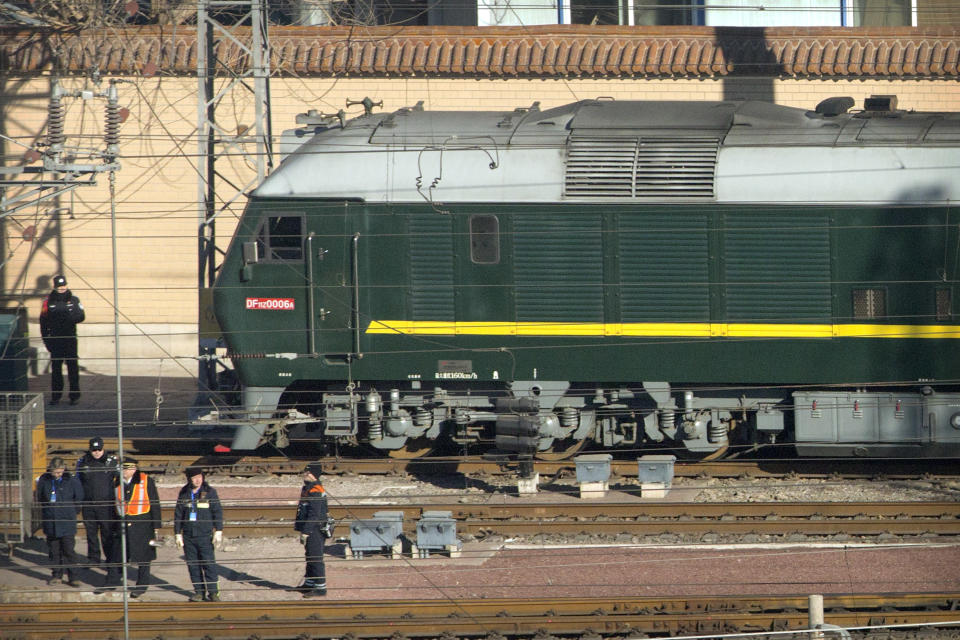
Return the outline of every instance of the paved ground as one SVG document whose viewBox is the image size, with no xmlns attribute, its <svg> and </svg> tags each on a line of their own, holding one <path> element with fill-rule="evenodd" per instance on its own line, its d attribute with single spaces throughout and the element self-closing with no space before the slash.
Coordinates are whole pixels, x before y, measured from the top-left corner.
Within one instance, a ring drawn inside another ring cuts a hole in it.
<svg viewBox="0 0 960 640">
<path fill-rule="evenodd" d="M 493 541 L 467 543 L 459 559 L 434 555 L 426 559 L 406 557 L 391 560 L 387 555 L 367 556 L 362 560 L 344 558 L 344 543 L 328 546 L 327 567 L 330 599 L 561 597 L 617 595 L 656 596 L 682 596 L 739 594 L 821 594 L 958 591 L 960 581 L 956 568 L 960 562 L 960 546 L 776 546 L 639 547 L 628 545 L 609 547 L 571 546 L 564 547 L 522 546 Z M 300 582 L 303 570 L 303 550 L 294 537 L 242 540 L 229 537 L 217 556 L 222 575 L 221 586 L 224 601 L 260 601 L 300 599 L 300 595 L 290 589 Z M 44 542 L 33 541 L 0 560 L 0 602 L 57 601 L 103 601 L 122 597 L 117 593 L 96 595 L 93 590 L 103 578 L 100 569 L 85 577 L 83 587 L 48 586 Z M 152 566 L 156 583 L 143 599 L 150 601 L 178 601 L 190 596 L 190 585 L 182 554 L 168 543 Z"/>
<path fill-rule="evenodd" d="M 644 547 L 627 544 L 610 547 L 570 546 L 515 546 L 508 540 L 466 541 L 460 559 L 436 556 L 427 559 L 369 556 L 362 560 L 347 559 L 343 542 L 329 546 L 327 566 L 331 599 L 562 596 L 617 594 L 658 595 L 854 593 L 888 591 L 955 591 L 960 589 L 960 545 L 862 546 L 742 546 Z M 303 571 L 303 550 L 295 537 L 244 539 L 230 536 L 228 524 L 224 548 L 218 551 L 224 601 L 263 601 L 301 598 L 291 588 L 300 582 Z M 156 377 L 141 375 L 122 378 L 125 438 L 164 438 L 173 443 L 192 432 L 184 425 L 196 394 L 194 381 L 187 377 Z M 89 571 L 81 588 L 47 586 L 46 543 L 35 539 L 15 548 L 11 556 L 0 556 L 0 601 L 81 600 L 95 602 L 122 597 L 118 594 L 94 594 L 104 575 L 99 569 Z M 113 376 L 87 373 L 82 378 L 83 397 L 79 405 L 48 407 L 47 422 L 49 432 L 84 438 L 95 433 L 109 438 L 116 434 L 116 381 Z M 156 582 L 144 599 L 169 602 L 189 597 L 190 586 L 184 559 L 168 537 L 152 567 Z M 298 487 L 268 486 L 264 499 L 291 504 L 291 518 Z M 260 490 L 241 486 L 221 488 L 224 500 L 245 500 Z M 162 500 L 170 500 L 180 479 L 163 479 Z M 48 376 L 33 378 L 30 390 L 47 393 Z M 158 390 L 163 399 L 159 411 L 161 427 L 152 426 Z M 86 554 L 81 533 L 77 551 Z"/>
<path fill-rule="evenodd" d="M 347 559 L 345 540 L 328 546 L 327 567 L 331 599 L 347 599 L 503 597 L 603 595 L 676 596 L 740 594 L 830 594 L 888 592 L 939 592 L 960 590 L 960 544 L 882 545 L 835 544 L 813 545 L 689 545 L 640 546 L 626 540 L 620 545 L 595 546 L 586 543 L 564 546 L 520 544 L 516 541 L 496 537 L 465 540 L 459 559 L 436 553 L 425 559 L 407 555 L 394 559 L 385 554 L 366 554 L 363 559 Z M 223 577 L 221 587 L 225 601 L 260 601 L 300 599 L 292 589 L 303 575 L 303 549 L 291 530 L 288 536 L 269 538 L 233 537 L 226 522 L 224 547 L 216 554 Z M 46 548 L 43 540 L 34 540 L 15 548 L 11 557 L 0 556 L 0 601 L 81 600 L 95 602 L 122 597 L 118 594 L 94 594 L 104 575 L 99 569 L 87 573 L 83 587 L 47 586 Z M 385 509 L 423 497 L 407 495 L 409 480 L 394 478 L 355 478 L 330 476 L 325 483 L 333 498 L 378 504 Z M 191 588 L 182 554 L 167 534 L 152 569 L 157 583 L 147 592 L 146 601 L 173 601 L 188 598 Z M 214 481 L 224 502 L 287 504 L 292 521 L 299 488 L 295 477 L 239 484 Z M 169 505 L 183 479 L 166 475 L 158 478 L 165 522 L 172 516 Z M 483 499 L 495 501 L 580 500 L 575 495 L 542 493 L 537 497 L 498 492 Z M 468 490 L 438 487 L 434 500 L 449 500 L 451 495 L 469 501 L 476 499 Z M 623 491 L 612 498 L 636 503 L 640 511 L 645 500 Z M 85 542 L 80 534 L 77 551 L 85 555 Z M 683 493 L 667 496 L 671 500 L 684 499 Z M 349 535 L 342 523 L 338 535 Z"/>
</svg>

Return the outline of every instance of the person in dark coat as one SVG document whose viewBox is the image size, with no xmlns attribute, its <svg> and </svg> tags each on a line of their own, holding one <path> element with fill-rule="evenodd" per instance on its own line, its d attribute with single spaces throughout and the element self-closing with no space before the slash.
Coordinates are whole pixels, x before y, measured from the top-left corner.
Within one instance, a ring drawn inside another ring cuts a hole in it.
<svg viewBox="0 0 960 640">
<path fill-rule="evenodd" d="M 220 544 L 222 540 L 223 520 L 222 509 L 217 491 L 205 480 L 204 471 L 198 467 L 190 467 L 185 470 L 187 482 L 180 490 L 175 509 L 174 526 L 175 540 L 178 548 L 183 549 L 194 591 L 189 601 L 220 601 L 219 585 L 216 569 L 215 546 Z"/>
<path fill-rule="evenodd" d="M 77 297 L 67 288 L 67 282 L 63 274 L 54 277 L 54 289 L 44 301 L 39 320 L 41 334 L 44 345 L 51 355 L 51 405 L 58 405 L 63 389 L 62 365 L 66 362 L 70 387 L 69 400 L 71 405 L 76 404 L 80 397 L 77 332 L 76 325 L 85 320 L 84 308 Z"/>
<path fill-rule="evenodd" d="M 81 559 L 74 549 L 77 530 L 77 516 L 84 498 L 83 488 L 78 479 L 65 471 L 66 465 L 62 457 L 54 457 L 50 463 L 49 471 L 38 477 L 36 490 L 37 500 L 41 510 L 42 528 L 47 540 L 50 561 L 52 566 L 52 577 L 48 580 L 48 584 L 60 584 L 66 571 L 66 584 L 75 587 L 80 586 L 77 574 Z"/>
<path fill-rule="evenodd" d="M 116 513 L 122 515 L 120 533 L 114 539 L 115 557 L 122 558 L 121 548 L 122 542 L 121 536 L 125 531 L 126 540 L 127 562 L 138 564 L 136 587 L 130 590 L 130 598 L 138 598 L 145 593 L 151 581 L 150 563 L 157 558 L 156 543 L 156 531 L 161 525 L 161 507 L 155 482 L 146 473 L 138 470 L 138 463 L 134 458 L 125 457 L 121 464 L 121 476 L 115 479 Z M 111 563 L 104 589 L 110 589 L 120 585 L 122 576 L 120 563 Z"/>
<path fill-rule="evenodd" d="M 76 474 L 83 486 L 84 498 L 82 513 L 87 542 L 87 558 L 90 565 L 95 566 L 100 563 L 101 549 L 107 561 L 111 561 L 110 550 L 115 531 L 117 516 L 114 491 L 114 479 L 117 473 L 118 460 L 115 455 L 105 452 L 103 439 L 98 436 L 89 439 L 89 451 L 77 461 Z"/>
<path fill-rule="evenodd" d="M 328 500 L 320 478 L 322 474 L 322 465 L 318 461 L 307 465 L 304 475 L 304 484 L 301 491 L 294 529 L 300 533 L 300 542 L 305 545 L 306 567 L 304 582 L 296 589 L 302 592 L 304 597 L 325 596 L 327 592 L 324 558 L 324 547 L 327 533 Z"/>
</svg>

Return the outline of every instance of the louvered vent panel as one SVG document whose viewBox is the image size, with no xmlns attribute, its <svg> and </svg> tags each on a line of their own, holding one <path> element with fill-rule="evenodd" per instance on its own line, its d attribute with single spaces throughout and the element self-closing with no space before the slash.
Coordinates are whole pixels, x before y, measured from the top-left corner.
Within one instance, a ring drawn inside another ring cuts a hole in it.
<svg viewBox="0 0 960 640">
<path fill-rule="evenodd" d="M 714 139 L 653 140 L 644 138 L 639 145 L 635 185 L 635 198 L 642 199 L 669 200 L 675 198 L 711 200 L 714 195 L 714 180 L 718 142 Z"/>
<path fill-rule="evenodd" d="M 569 145 L 565 179 L 565 197 L 571 197 L 628 199 L 633 197 L 633 175 L 636 159 L 636 139 L 571 138 Z"/>
<path fill-rule="evenodd" d="M 564 194 L 567 198 L 630 200 L 713 200 L 718 140 L 714 138 L 690 139 L 572 137 L 569 143 L 565 177 Z"/>
<path fill-rule="evenodd" d="M 830 322 L 831 317 L 830 254 L 830 231 L 827 216 L 778 215 L 745 213 L 725 215 L 724 254 L 724 269 L 727 286 L 725 300 L 728 321 Z"/>
<path fill-rule="evenodd" d="M 410 216 L 408 224 L 410 255 L 410 311 L 412 320 L 454 321 L 455 316 L 454 283 L 454 263 L 452 241 L 452 221 L 450 216 L 433 213 L 429 214 Z"/>
<path fill-rule="evenodd" d="M 516 316 L 518 321 L 603 322 L 603 271 L 601 222 L 599 215 L 558 215 L 518 215 L 514 220 L 514 257 L 516 300 Z"/>
<path fill-rule="evenodd" d="M 621 317 L 623 322 L 704 322 L 710 320 L 709 277 L 707 219 L 703 214 L 679 215 L 661 214 L 639 215 L 622 215 L 619 224 L 620 287 Z"/>
</svg>

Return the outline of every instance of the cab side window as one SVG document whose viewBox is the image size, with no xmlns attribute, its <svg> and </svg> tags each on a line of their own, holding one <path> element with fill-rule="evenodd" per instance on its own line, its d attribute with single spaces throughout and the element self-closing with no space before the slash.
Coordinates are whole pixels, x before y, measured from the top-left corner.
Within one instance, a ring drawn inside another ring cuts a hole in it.
<svg viewBox="0 0 960 640">
<path fill-rule="evenodd" d="M 303 261 L 303 241 L 304 219 L 303 215 L 284 215 L 282 216 L 268 216 L 261 225 L 257 237 L 258 252 L 264 262 Z"/>
</svg>

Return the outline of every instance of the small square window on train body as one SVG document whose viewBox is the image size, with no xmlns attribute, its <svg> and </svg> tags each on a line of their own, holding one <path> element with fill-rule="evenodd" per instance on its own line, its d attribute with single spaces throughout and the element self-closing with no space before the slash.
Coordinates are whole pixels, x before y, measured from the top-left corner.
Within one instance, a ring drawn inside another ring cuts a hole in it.
<svg viewBox="0 0 960 640">
<path fill-rule="evenodd" d="M 470 237 L 471 259 L 474 264 L 498 264 L 500 259 L 499 232 L 498 217 L 491 215 L 476 215 L 469 218 L 470 229 Z"/>
</svg>

